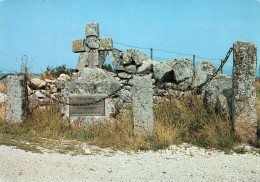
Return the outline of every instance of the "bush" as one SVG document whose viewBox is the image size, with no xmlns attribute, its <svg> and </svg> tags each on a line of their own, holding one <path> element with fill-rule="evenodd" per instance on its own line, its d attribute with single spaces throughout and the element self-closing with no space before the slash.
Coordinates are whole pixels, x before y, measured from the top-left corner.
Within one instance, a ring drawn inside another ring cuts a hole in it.
<svg viewBox="0 0 260 182">
<path fill-rule="evenodd" d="M 63 66 L 60 66 L 53 68 L 49 66 L 46 69 L 46 70 L 43 75 L 40 76 L 41 78 L 46 79 L 46 78 L 51 79 L 55 79 L 59 77 L 61 73 L 62 74 L 66 74 L 70 76 L 71 77 L 73 72 L 75 72 L 75 70 L 70 68 L 67 68 L 65 64 L 61 65 Z"/>
<path fill-rule="evenodd" d="M 112 64 L 103 64 L 102 69 L 103 69 L 109 72 L 115 72 L 114 68 L 110 65 Z"/>
</svg>

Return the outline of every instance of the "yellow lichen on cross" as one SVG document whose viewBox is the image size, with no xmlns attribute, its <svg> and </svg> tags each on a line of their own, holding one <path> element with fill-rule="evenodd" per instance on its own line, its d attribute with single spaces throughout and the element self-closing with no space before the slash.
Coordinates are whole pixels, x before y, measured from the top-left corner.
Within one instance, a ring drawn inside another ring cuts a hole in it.
<svg viewBox="0 0 260 182">
<path fill-rule="evenodd" d="M 84 46 L 84 39 L 76 39 L 78 40 L 73 40 L 73 44 L 72 49 L 73 52 L 81 52 L 85 51 Z"/>
</svg>

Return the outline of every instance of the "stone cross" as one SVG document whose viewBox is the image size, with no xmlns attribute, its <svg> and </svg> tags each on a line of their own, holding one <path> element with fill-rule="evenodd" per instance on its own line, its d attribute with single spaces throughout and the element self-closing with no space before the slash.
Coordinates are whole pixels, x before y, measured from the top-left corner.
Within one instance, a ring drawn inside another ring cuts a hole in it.
<svg viewBox="0 0 260 182">
<path fill-rule="evenodd" d="M 91 67 L 101 67 L 103 63 L 101 65 L 99 62 L 100 51 L 109 51 L 113 49 L 113 43 L 112 38 L 100 38 L 99 35 L 99 24 L 97 23 L 92 23 L 90 24 L 86 24 L 85 29 L 86 37 L 85 39 L 81 39 L 73 40 L 72 52 L 73 51 L 75 53 L 83 52 L 87 52 L 88 54 L 89 55 L 85 56 L 85 65 L 89 65 Z"/>
</svg>

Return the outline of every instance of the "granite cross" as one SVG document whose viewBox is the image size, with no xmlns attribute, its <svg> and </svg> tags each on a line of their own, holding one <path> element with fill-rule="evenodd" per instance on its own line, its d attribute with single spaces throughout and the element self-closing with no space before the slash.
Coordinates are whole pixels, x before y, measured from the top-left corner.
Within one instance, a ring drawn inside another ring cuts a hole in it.
<svg viewBox="0 0 260 182">
<path fill-rule="evenodd" d="M 99 35 L 99 24 L 97 23 L 93 23 L 89 24 L 86 24 L 85 31 L 86 35 L 86 39 L 81 39 L 73 40 L 73 43 L 72 50 L 74 53 L 85 52 L 89 52 L 89 60 L 91 65 L 96 67 L 100 66 L 99 63 L 99 51 L 109 51 L 113 49 L 113 43 L 112 38 L 100 38 Z"/>
</svg>

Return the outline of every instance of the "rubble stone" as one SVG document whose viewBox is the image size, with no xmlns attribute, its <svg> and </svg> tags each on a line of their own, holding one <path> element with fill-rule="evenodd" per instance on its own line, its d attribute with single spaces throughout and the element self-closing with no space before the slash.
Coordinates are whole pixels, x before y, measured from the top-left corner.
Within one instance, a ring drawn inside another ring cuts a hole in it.
<svg viewBox="0 0 260 182">
<path fill-rule="evenodd" d="M 202 62 L 201 60 L 197 68 L 195 73 L 194 86 L 198 86 L 204 83 L 209 77 L 215 73 L 216 69 L 216 68 L 210 61 L 204 60 Z"/>
</svg>

